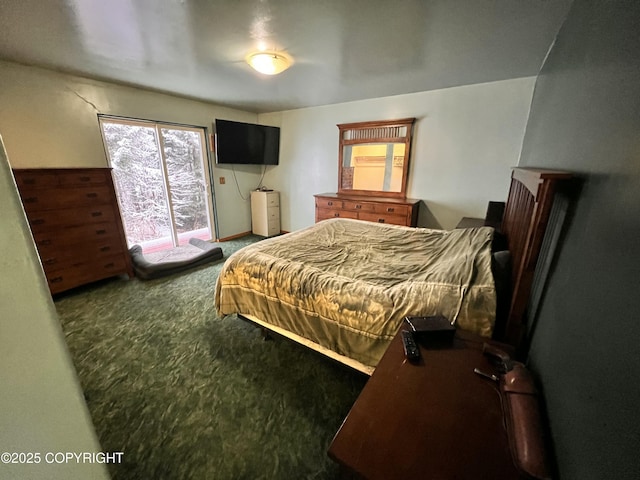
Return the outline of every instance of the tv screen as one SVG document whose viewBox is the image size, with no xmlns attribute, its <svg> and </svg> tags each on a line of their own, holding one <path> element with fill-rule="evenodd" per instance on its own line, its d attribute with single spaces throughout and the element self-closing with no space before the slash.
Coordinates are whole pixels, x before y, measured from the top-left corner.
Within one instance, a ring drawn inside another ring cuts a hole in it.
<svg viewBox="0 0 640 480">
<path fill-rule="evenodd" d="M 278 165 L 279 159 L 279 149 L 280 129 L 276 127 L 216 119 L 215 124 L 216 128 L 215 143 L 216 163 L 221 164 L 245 164 Z"/>
</svg>

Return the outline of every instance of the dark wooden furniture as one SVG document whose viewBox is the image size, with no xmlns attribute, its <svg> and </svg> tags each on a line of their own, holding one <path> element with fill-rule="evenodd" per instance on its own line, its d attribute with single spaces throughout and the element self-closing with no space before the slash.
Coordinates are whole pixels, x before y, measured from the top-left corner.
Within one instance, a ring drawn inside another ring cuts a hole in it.
<svg viewBox="0 0 640 480">
<path fill-rule="evenodd" d="M 51 293 L 55 294 L 90 282 L 121 274 L 134 275 L 109 168 L 71 168 L 67 169 L 14 169 L 15 178 Z"/>
<path fill-rule="evenodd" d="M 347 218 L 414 227 L 417 225 L 419 200 L 403 198 L 368 197 L 333 193 L 315 194 L 315 222 L 331 218 Z"/>
<path fill-rule="evenodd" d="M 406 188 L 409 164 L 412 128 L 416 118 L 339 124 L 339 144 L 338 193 L 315 194 L 315 222 L 331 218 L 347 218 L 406 226 L 417 226 L 419 204 L 419 200 L 406 198 Z"/>
<path fill-rule="evenodd" d="M 464 228 L 469 228 L 480 227 L 485 226 L 485 220 L 481 218 L 471 217 L 463 217 L 460 221 L 455 228 L 459 229 Z"/>
<path fill-rule="evenodd" d="M 429 349 L 420 346 L 422 360 L 416 365 L 405 360 L 400 334 L 395 337 L 330 445 L 328 455 L 341 466 L 344 478 L 389 479 L 510 479 L 521 478 L 511 458 L 508 436 L 504 423 L 500 397 L 497 384 L 474 373 L 474 367 L 491 374 L 495 371 L 482 351 L 483 338 L 459 330 L 451 348 Z"/>
<path fill-rule="evenodd" d="M 556 192 L 561 184 L 572 178 L 572 174 L 568 172 L 543 169 L 513 167 L 508 198 L 505 207 L 499 202 L 489 202 L 486 219 L 464 217 L 455 228 L 466 228 L 486 225 L 493 226 L 500 233 L 499 244 L 509 251 L 511 256 L 511 297 L 508 308 L 508 313 L 505 320 L 498 318 L 494 330 L 493 338 L 505 342 L 518 348 L 522 345 L 527 323 L 526 312 L 531 293 L 531 289 L 543 242 Z M 518 350 L 519 357 L 524 353 Z"/>
<path fill-rule="evenodd" d="M 469 217 L 463 217 L 456 226 L 457 229 L 464 228 L 471 228 L 485 226 L 490 226 L 498 230 L 500 230 L 506 204 L 503 202 L 489 201 L 485 218 Z"/>
<path fill-rule="evenodd" d="M 530 168 L 513 168 L 509 193 L 500 230 L 506 239 L 511 256 L 511 298 L 508 316 L 504 325 L 495 324 L 494 337 L 517 347 L 521 345 L 526 327 L 526 311 L 531 292 L 532 283 L 554 199 L 555 194 L 561 183 L 572 178 L 572 173 L 553 170 Z"/>
</svg>

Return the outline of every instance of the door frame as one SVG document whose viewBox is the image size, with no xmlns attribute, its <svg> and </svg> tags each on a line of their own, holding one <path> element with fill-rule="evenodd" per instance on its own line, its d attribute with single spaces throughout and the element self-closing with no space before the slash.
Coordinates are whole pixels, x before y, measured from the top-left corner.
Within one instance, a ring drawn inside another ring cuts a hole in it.
<svg viewBox="0 0 640 480">
<path fill-rule="evenodd" d="M 203 159 L 203 171 L 206 196 L 209 198 L 207 215 L 211 232 L 211 241 L 218 241 L 218 226 L 217 209 L 215 203 L 215 192 L 213 182 L 213 174 L 211 162 L 211 156 L 208 146 L 209 131 L 207 127 L 169 122 L 101 114 L 98 114 L 99 129 L 108 166 L 113 168 L 102 126 L 104 122 L 109 122 L 154 128 L 156 132 L 156 141 L 161 159 L 161 166 L 163 170 L 163 179 L 165 186 L 166 199 L 169 211 L 172 241 L 177 244 L 177 233 L 174 218 L 165 154 L 161 144 L 160 128 L 174 128 L 201 133 L 200 140 Z"/>
</svg>

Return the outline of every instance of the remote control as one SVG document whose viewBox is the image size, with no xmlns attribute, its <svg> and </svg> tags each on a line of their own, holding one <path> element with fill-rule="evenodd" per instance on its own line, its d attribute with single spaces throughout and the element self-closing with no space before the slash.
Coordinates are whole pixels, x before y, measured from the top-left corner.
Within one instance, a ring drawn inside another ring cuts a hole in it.
<svg viewBox="0 0 640 480">
<path fill-rule="evenodd" d="M 411 361 L 417 361 L 420 357 L 420 353 L 419 348 L 414 339 L 412 333 L 404 329 L 401 333 L 404 351 L 406 358 Z"/>
</svg>

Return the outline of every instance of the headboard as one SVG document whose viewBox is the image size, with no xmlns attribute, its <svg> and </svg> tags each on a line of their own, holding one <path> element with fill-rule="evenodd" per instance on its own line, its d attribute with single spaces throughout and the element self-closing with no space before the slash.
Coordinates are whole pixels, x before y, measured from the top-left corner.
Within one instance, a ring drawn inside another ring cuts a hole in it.
<svg viewBox="0 0 640 480">
<path fill-rule="evenodd" d="M 502 325 L 497 324 L 494 337 L 504 341 L 516 347 L 521 345 L 526 325 L 525 314 L 530 295 L 535 270 L 557 188 L 559 183 L 572 177 L 571 173 L 561 171 L 519 167 L 513 169 L 510 188 L 500 232 L 505 235 L 508 247 L 511 253 L 511 300 L 508 314 Z"/>
</svg>

